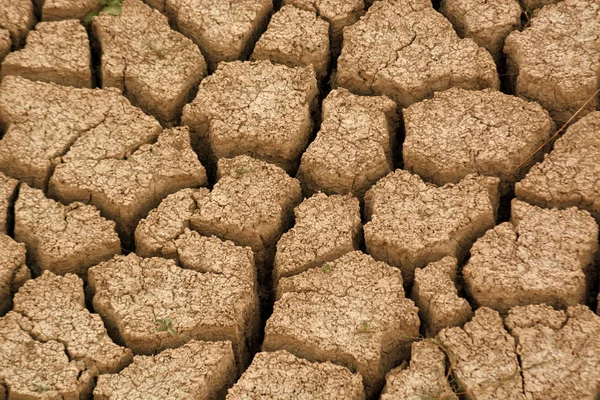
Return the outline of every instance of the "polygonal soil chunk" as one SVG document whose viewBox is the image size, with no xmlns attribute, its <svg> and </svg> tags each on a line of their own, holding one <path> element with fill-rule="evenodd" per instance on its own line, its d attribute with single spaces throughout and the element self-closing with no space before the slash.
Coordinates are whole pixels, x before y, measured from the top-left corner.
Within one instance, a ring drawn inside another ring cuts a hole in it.
<svg viewBox="0 0 600 400">
<path fill-rule="evenodd" d="M 16 240 L 25 244 L 28 250 L 28 263 L 38 275 L 45 269 L 57 274 L 73 273 L 86 280 L 88 268 L 100 262 L 108 260 L 121 252 L 121 244 L 115 229 L 115 223 L 100 216 L 100 212 L 95 207 L 76 202 L 66 206 L 46 197 L 42 191 L 22 184 L 19 191 L 19 196 L 15 204 L 15 225 L 14 236 Z"/>
<path fill-rule="evenodd" d="M 0 320 L 0 399 L 74 399 L 87 398 L 91 393 L 94 382 L 94 373 L 86 369 L 83 361 L 70 361 L 64 345 L 56 340 L 40 341 L 34 340 L 27 331 L 32 325 L 30 321 L 15 312 L 10 312 Z"/>
<path fill-rule="evenodd" d="M 513 200 L 511 210 L 511 222 L 502 223 L 489 231 L 473 245 L 468 263 L 463 270 L 463 275 L 471 295 L 478 304 L 506 313 L 512 306 L 547 303 L 559 309 L 587 301 L 586 278 L 591 282 L 594 278 L 593 265 L 598 248 L 598 226 L 588 212 L 570 208 L 566 210 L 550 209 L 542 209 L 517 200 Z"/>
<path fill-rule="evenodd" d="M 520 357 L 524 386 L 524 392 L 528 399 L 595 399 L 600 395 L 600 374 L 600 317 L 585 306 L 570 307 L 564 311 L 558 311 L 547 305 L 531 305 L 529 306 L 512 308 L 506 320 L 506 325 L 518 342 L 517 351 Z"/>
<path fill-rule="evenodd" d="M 518 198 L 543 207 L 550 207 L 565 208 L 573 206 L 589 211 L 600 222 L 600 156 L 600 112 L 593 112 L 568 128 L 565 134 L 555 142 L 552 152 L 546 156 L 543 162 L 534 166 L 529 172 L 524 179 L 516 184 L 515 191 Z"/>
<path fill-rule="evenodd" d="M 49 194 L 65 203 L 76 201 L 93 204 L 101 210 L 104 215 L 117 223 L 117 230 L 121 235 L 123 240 L 128 243 L 140 219 L 159 204 L 162 198 L 183 188 L 205 185 L 207 181 L 206 172 L 190 145 L 189 134 L 186 128 L 173 128 L 162 132 L 154 144 L 144 145 L 125 159 L 79 159 L 57 166 L 49 184 Z"/>
<path fill-rule="evenodd" d="M 218 171 L 219 179 L 210 194 L 197 202 L 198 207 L 191 219 L 192 228 L 207 236 L 213 235 L 230 240 L 239 245 L 250 246 L 255 254 L 259 277 L 259 281 L 263 281 L 267 275 L 265 268 L 274 255 L 276 244 L 281 235 L 289 226 L 293 217 L 293 208 L 301 202 L 301 192 L 299 182 L 277 166 L 246 156 L 240 156 L 230 159 L 221 159 L 218 163 Z"/>
<path fill-rule="evenodd" d="M 491 2 L 484 0 L 442 0 L 440 10 L 452 23 L 460 36 L 471 38 L 480 46 L 486 48 L 497 62 L 500 59 L 505 39 L 512 30 L 518 29 L 521 25 L 521 18 L 522 10 L 518 0 L 498 0 Z"/>
<path fill-rule="evenodd" d="M 158 398 L 176 400 L 201 399 L 217 399 L 223 397 L 227 389 L 235 380 L 237 373 L 234 357 L 230 342 L 203 342 L 193 340 L 178 349 L 168 349 L 156 355 L 144 356 L 135 356 L 133 363 L 117 374 L 111 375 L 101 375 L 94 390 L 94 400 L 141 399 Z"/>
<path fill-rule="evenodd" d="M 557 123 L 565 123 L 581 108 L 576 118 L 580 118 L 595 110 L 600 103 L 595 93 L 600 87 L 598 77 L 600 73 L 600 46 L 598 46 L 598 27 L 600 23 L 600 5 L 597 1 L 587 0 L 571 0 L 544 7 L 533 16 L 528 27 L 522 31 L 514 31 L 507 37 L 504 49 L 508 59 L 508 72 L 513 81 L 515 94 L 539 102 L 550 114 Z"/>
<path fill-rule="evenodd" d="M 458 398 L 453 392 L 447 380 L 446 367 L 446 356 L 439 348 L 435 341 L 428 339 L 412 343 L 412 353 L 409 367 L 405 361 L 400 367 L 396 368 L 386 375 L 386 385 L 380 398 L 382 400 L 436 399 L 443 400 L 457 400 Z"/>
<path fill-rule="evenodd" d="M 540 8 L 546 5 L 553 4 L 557 3 L 563 0 L 519 0 L 522 5 L 524 10 L 530 12 L 538 8 Z"/>
<path fill-rule="evenodd" d="M 6 55 L 10 52 L 12 44 L 10 33 L 8 30 L 0 28 L 0 62 L 4 59 Z"/>
<path fill-rule="evenodd" d="M 101 4 L 98 0 L 33 0 L 36 5 L 36 8 L 41 11 L 41 21 L 53 21 L 69 19 L 74 19 L 83 20 L 87 15 L 93 11 L 98 10 Z"/>
<path fill-rule="evenodd" d="M 365 4 L 365 0 L 282 0 L 282 4 L 290 4 L 302 9 L 314 12 L 329 23 L 329 36 L 332 58 L 336 58 L 340 53 L 342 45 L 344 27 L 354 24 L 364 14 Z M 373 2 L 370 0 L 366 0 L 367 5 Z"/>
<path fill-rule="evenodd" d="M 406 284 L 412 283 L 414 276 L 414 270 L 446 256 L 452 256 L 461 260 L 467 256 L 468 249 L 475 240 L 495 225 L 495 215 L 498 205 L 498 178 L 469 175 L 456 184 L 449 184 L 439 187 L 425 182 L 418 176 L 403 170 L 396 170 L 378 182 L 365 196 L 365 213 L 371 220 L 364 226 L 365 242 L 368 251 L 375 259 L 385 261 L 401 269 Z"/>
<path fill-rule="evenodd" d="M 553 132 L 555 125 L 548 113 L 537 104 L 493 90 L 473 91 L 456 88 L 447 91 L 435 93 L 433 98 L 412 105 L 403 111 L 405 124 L 406 138 L 403 144 L 403 159 L 405 168 L 436 184 L 455 183 L 471 172 L 483 175 L 495 176 L 501 179 L 500 192 L 505 193 L 530 168 L 536 158 L 526 159 L 533 153 L 548 139 Z"/>
<path fill-rule="evenodd" d="M 400 271 L 355 250 L 329 263 L 329 268 L 311 269 L 293 277 L 282 278 L 277 289 L 277 298 L 272 315 L 266 323 L 263 351 L 285 350 L 311 361 L 330 361 L 361 373 L 367 396 L 372 396 L 382 388 L 386 372 L 397 362 L 408 356 L 410 343 L 419 337 L 419 325 L 418 310 L 412 301 L 404 297 L 402 277 Z"/>
<path fill-rule="evenodd" d="M 158 207 L 151 211 L 148 216 L 140 221 L 135 231 L 135 237 L 136 253 L 142 257 L 155 257 L 175 258 L 177 250 L 173 242 L 185 229 L 190 227 L 190 220 L 193 213 L 197 206 L 196 200 L 207 195 L 211 192 L 207 188 L 196 189 L 186 188 L 168 196 L 160 203 Z"/>
<path fill-rule="evenodd" d="M 47 82 L 54 82 L 62 85 L 88 88 L 92 86 L 91 63 L 91 57 L 88 37 L 85 29 L 76 19 L 56 22 L 41 22 L 27 35 L 27 42 L 24 49 L 9 54 L 2 63 L 2 76 L 13 75 L 18 75 L 31 80 L 37 80 Z"/>
<path fill-rule="evenodd" d="M 216 158 L 234 157 L 238 155 L 245 154 L 270 162 L 288 170 L 295 168 L 301 153 L 306 147 L 312 132 L 311 112 L 318 93 L 316 80 L 312 66 L 301 68 L 294 68 L 265 61 L 233 62 L 220 64 L 215 73 L 203 80 L 194 101 L 185 106 L 181 123 L 190 127 L 196 148 L 210 148 Z"/>
<path fill-rule="evenodd" d="M 46 270 L 38 279 L 27 281 L 14 297 L 14 310 L 27 318 L 30 325 L 27 329 L 30 335 L 37 340 L 45 342 L 51 340 L 55 340 L 63 344 L 70 359 L 83 361 L 87 369 L 100 373 L 116 372 L 132 361 L 132 355 L 131 350 L 118 346 L 110 339 L 99 315 L 90 313 L 85 306 L 83 280 L 72 274 L 58 276 Z"/>
<path fill-rule="evenodd" d="M 470 89 L 499 88 L 499 81 L 493 59 L 485 49 L 480 47 L 471 39 L 460 39 L 447 19 L 432 8 L 429 0 L 384 0 L 375 2 L 366 14 L 360 21 L 346 29 L 344 35 L 344 45 L 338 61 L 336 84 L 359 94 L 386 94 L 404 108 L 429 96 L 434 92 L 445 90 L 451 87 Z"/>
<path fill-rule="evenodd" d="M 10 178 L 1 172 L 0 173 L 0 233 L 7 233 L 9 223 L 10 213 L 12 213 L 11 209 L 16 188 L 18 184 L 18 180 Z"/>
<path fill-rule="evenodd" d="M 0 123 L 8 127 L 0 142 L 0 170 L 35 187 L 44 188 L 55 164 L 61 160 L 56 158 L 66 154 L 61 161 L 71 161 L 77 159 L 122 158 L 143 144 L 153 141 L 161 130 L 159 123 L 154 119 L 133 106 L 115 89 L 103 90 L 82 89 L 62 86 L 50 83 L 34 82 L 15 76 L 7 76 L 2 81 L 0 88 Z"/>
<path fill-rule="evenodd" d="M 437 340 L 449 359 L 451 372 L 459 387 L 459 392 L 464 393 L 471 399 L 499 399 L 524 400 L 521 372 L 515 348 L 515 339 L 505 330 L 502 318 L 497 312 L 486 307 L 482 307 L 475 311 L 475 316 L 471 321 L 465 324 L 464 328 L 455 327 L 443 329 L 438 335 Z"/>
<path fill-rule="evenodd" d="M 30 271 L 26 265 L 26 249 L 24 244 L 15 242 L 10 236 L 0 233 L 0 316 L 3 315 L 11 309 L 12 305 L 12 295 L 17 292 L 20 287 L 31 277 Z"/>
<path fill-rule="evenodd" d="M 257 39 L 266 26 L 273 7 L 272 0 L 165 0 L 165 11 L 179 31 L 188 37 L 201 48 L 205 54 L 211 70 L 215 70 L 219 62 L 244 59 L 249 55 Z M 157 0 L 147 0 L 149 4 Z"/>
<path fill-rule="evenodd" d="M 294 400 L 300 398 L 307 400 L 319 400 L 327 398 L 333 400 L 364 400 L 365 395 L 360 375 L 351 373 L 348 369 L 328 362 L 318 363 L 313 363 L 282 350 L 273 352 L 261 352 L 256 354 L 250 366 L 232 388 L 228 392 L 226 400 L 265 399 Z"/>
<path fill-rule="evenodd" d="M 317 77 L 320 81 L 326 76 L 329 62 L 329 24 L 320 18 L 313 12 L 300 9 L 291 5 L 286 5 L 273 15 L 266 31 L 259 39 L 251 56 L 255 60 L 261 60 L 266 59 L 293 67 L 313 65 Z"/>
<path fill-rule="evenodd" d="M 344 89 L 332 90 L 323 102 L 322 115 L 323 120 L 319 132 L 302 157 L 298 175 L 305 192 L 312 193 L 319 191 L 342 194 L 351 193 L 361 198 L 369 187 L 393 169 L 393 149 L 395 141 L 395 129 L 397 125 L 396 104 L 385 96 L 371 97 L 357 96 Z"/>
<path fill-rule="evenodd" d="M 213 341 L 230 340 L 241 369 L 249 359 L 247 343 L 254 340 L 253 328 L 257 325 L 258 311 L 255 286 L 233 274 L 219 271 L 199 272 L 178 267 L 174 261 L 160 258 L 141 258 L 133 253 L 127 256 L 117 256 L 112 260 L 90 268 L 88 278 L 89 282 L 88 289 L 93 296 L 93 308 L 101 315 L 111 333 L 137 354 L 149 354 L 168 348 L 178 347 L 193 339 Z"/>
<path fill-rule="evenodd" d="M 170 28 L 166 17 L 138 0 L 125 0 L 122 4 L 122 14 L 115 16 L 103 13 L 93 19 L 93 32 L 101 47 L 101 73 L 102 87 L 115 87 L 120 89 L 131 102 L 153 115 L 167 125 L 173 125 L 177 122 L 184 104 L 189 100 L 201 79 L 206 75 L 207 70 L 206 63 L 199 49 L 192 41 Z"/>
<path fill-rule="evenodd" d="M 457 259 L 450 257 L 445 257 L 439 261 L 429 264 L 424 268 L 415 270 L 415 279 L 412 291 L 412 297 L 419 309 L 419 314 L 425 326 L 427 337 L 433 337 L 444 327 L 461 326 L 471 318 L 473 314 L 470 304 L 463 298 L 459 296 L 455 283 L 457 272 Z"/>
<path fill-rule="evenodd" d="M 28 31 L 35 25 L 36 19 L 34 15 L 34 8 L 31 0 L 0 0 L 0 28 L 4 29 L 9 31 L 13 47 L 19 48 L 25 41 Z"/>
<path fill-rule="evenodd" d="M 336 195 L 330 196 L 320 193 L 304 201 L 294 210 L 295 218 L 295 226 L 283 235 L 277 244 L 277 250 L 274 262 L 274 281 L 278 282 L 280 278 L 294 275 L 338 258 L 344 254 L 358 249 L 362 239 L 362 227 L 359 201 L 350 195 L 342 196 Z"/>
</svg>

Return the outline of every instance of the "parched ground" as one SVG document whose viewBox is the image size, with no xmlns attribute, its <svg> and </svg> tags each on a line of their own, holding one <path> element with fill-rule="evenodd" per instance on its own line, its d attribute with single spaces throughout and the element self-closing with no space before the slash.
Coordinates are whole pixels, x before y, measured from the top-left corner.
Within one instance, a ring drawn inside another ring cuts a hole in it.
<svg viewBox="0 0 600 400">
<path fill-rule="evenodd" d="M 589 0 L 0 0 L 0 400 L 463 400 L 598 400 L 600 393 L 600 1 Z"/>
</svg>

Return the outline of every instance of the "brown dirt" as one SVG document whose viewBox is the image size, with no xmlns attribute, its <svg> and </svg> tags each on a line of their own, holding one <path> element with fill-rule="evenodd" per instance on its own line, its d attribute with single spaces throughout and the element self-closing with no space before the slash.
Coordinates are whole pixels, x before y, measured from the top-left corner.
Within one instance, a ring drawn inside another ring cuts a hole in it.
<svg viewBox="0 0 600 400">
<path fill-rule="evenodd" d="M 99 9 L 99 4 L 97 0 L 33 0 L 33 1 L 37 8 L 41 10 L 41 17 L 42 21 L 53 21 L 71 19 L 77 19 L 82 20 L 92 11 Z"/>
<path fill-rule="evenodd" d="M 7 29 L 4 29 L 0 28 L 0 63 L 4 59 L 6 55 L 10 52 L 12 44 L 10 33 Z"/>
<path fill-rule="evenodd" d="M 0 28 L 4 29 L 9 31 L 12 43 L 13 46 L 17 48 L 24 44 L 28 31 L 34 26 L 36 21 L 33 4 L 31 0 L 0 0 Z"/>
<path fill-rule="evenodd" d="M 12 297 L 25 282 L 32 277 L 26 263 L 26 249 L 24 244 L 14 241 L 10 236 L 0 233 L 0 317 L 12 309 Z"/>
<path fill-rule="evenodd" d="M 18 184 L 18 180 L 11 178 L 0 172 L 0 233 L 6 234 L 9 223 L 10 214 L 12 211 L 10 210 L 16 190 Z"/>
</svg>

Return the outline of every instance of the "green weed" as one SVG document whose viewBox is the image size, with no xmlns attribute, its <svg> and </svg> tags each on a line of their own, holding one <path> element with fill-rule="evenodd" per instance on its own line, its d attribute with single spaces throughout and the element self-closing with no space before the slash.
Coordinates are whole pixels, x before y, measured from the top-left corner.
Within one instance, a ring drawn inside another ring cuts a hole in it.
<svg viewBox="0 0 600 400">
<path fill-rule="evenodd" d="M 176 332 L 174 328 L 173 327 L 172 321 L 169 317 L 164 319 L 158 319 L 156 320 L 157 326 L 157 330 L 160 331 L 164 331 L 168 332 L 171 336 L 175 336 Z"/>
<path fill-rule="evenodd" d="M 101 12 L 111 15 L 120 15 L 122 12 L 122 8 L 121 4 L 123 0 L 98 0 L 99 5 L 103 6 L 101 10 L 95 10 L 89 13 L 85 18 L 85 22 L 91 22 L 94 16 L 97 16 Z"/>
</svg>

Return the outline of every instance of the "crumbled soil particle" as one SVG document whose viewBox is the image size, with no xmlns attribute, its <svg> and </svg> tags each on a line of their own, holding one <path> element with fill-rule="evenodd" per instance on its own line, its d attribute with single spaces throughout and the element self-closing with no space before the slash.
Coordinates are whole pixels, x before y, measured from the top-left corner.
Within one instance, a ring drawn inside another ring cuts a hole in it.
<svg viewBox="0 0 600 400">
<path fill-rule="evenodd" d="M 518 198 L 543 207 L 553 207 L 564 208 L 575 206 L 588 211 L 600 222 L 600 112 L 593 112 L 568 128 L 565 134 L 555 142 L 553 151 L 545 157 L 543 162 L 534 166 L 529 172 L 524 179 L 516 184 L 515 191 Z"/>
<path fill-rule="evenodd" d="M 98 10 L 100 5 L 98 0 L 33 0 L 39 10 L 41 10 L 41 17 L 42 21 L 53 21 L 71 19 L 83 20 L 90 12 Z"/>
<path fill-rule="evenodd" d="M 35 82 L 16 76 L 7 76 L 2 81 L 0 88 L 0 123 L 8 128 L 0 141 L 0 171 L 38 188 L 44 188 L 55 164 L 61 161 L 56 158 L 68 153 L 62 160 L 66 162 L 78 159 L 122 158 L 143 144 L 153 141 L 161 130 L 159 123 L 153 118 L 144 114 L 141 110 L 134 107 L 115 89 L 101 90 L 83 89 L 61 86 L 51 83 Z"/>
<path fill-rule="evenodd" d="M 84 399 L 91 394 L 94 382 L 94 372 L 85 369 L 84 361 L 70 361 L 63 344 L 54 340 L 50 340 L 42 342 L 34 340 L 26 330 L 32 328 L 32 323 L 24 317 L 14 312 L 10 312 L 0 320 L 0 398 L 4 400 L 9 398 L 17 400 L 24 399 Z"/>
<path fill-rule="evenodd" d="M 419 315 L 425 326 L 427 337 L 433 337 L 444 327 L 461 326 L 473 317 L 473 312 L 469 303 L 463 298 L 459 297 L 455 283 L 457 272 L 457 259 L 450 257 L 445 257 L 439 261 L 429 264 L 424 268 L 415 270 L 415 280 L 412 290 L 412 297 L 419 309 Z"/>
<path fill-rule="evenodd" d="M 435 341 L 428 339 L 412 343 L 412 352 L 410 364 L 404 363 L 387 374 L 386 379 L 386 385 L 379 400 L 421 400 L 425 399 L 448 400 L 458 400 L 458 398 L 453 392 L 448 382 L 446 372 L 446 356 L 439 348 Z"/>
<path fill-rule="evenodd" d="M 517 349 L 520 359 L 524 384 L 524 392 L 528 399 L 540 400 L 551 399 L 596 399 L 600 394 L 600 331 L 600 317 L 583 305 L 571 307 L 564 311 L 558 311 L 547 305 L 532 305 L 512 308 L 505 322 L 518 344 Z"/>
<path fill-rule="evenodd" d="M 598 248 L 598 225 L 587 211 L 580 211 L 573 207 L 566 210 L 550 209 L 542 209 L 517 200 L 513 200 L 511 210 L 511 222 L 502 223 L 489 231 L 472 246 L 470 259 L 462 271 L 468 290 L 475 301 L 480 305 L 493 308 L 505 314 L 512 306 L 545 303 L 561 308 L 587 302 L 586 278 L 591 281 L 593 277 L 593 264 Z"/>
<path fill-rule="evenodd" d="M 440 10 L 452 23 L 458 33 L 462 37 L 472 38 L 478 45 L 487 49 L 497 62 L 501 57 L 505 39 L 510 32 L 521 27 L 522 10 L 518 0 L 497 0 L 493 1 L 481 0 L 442 0 Z"/>
<path fill-rule="evenodd" d="M 159 204 L 164 197 L 186 187 L 202 186 L 207 183 L 206 172 L 190 145 L 189 134 L 186 128 L 174 128 L 161 132 L 156 143 L 142 146 L 125 159 L 80 159 L 58 165 L 49 183 L 49 195 L 65 203 L 76 201 L 92 204 L 100 209 L 103 215 L 117 223 L 117 230 L 127 245 L 140 219 Z"/>
<path fill-rule="evenodd" d="M 101 375 L 98 379 L 98 383 L 94 391 L 94 400 L 114 400 L 125 399 L 134 400 L 157 399 L 183 400 L 196 399 L 218 399 L 223 397 L 228 387 L 232 385 L 235 380 L 237 373 L 234 356 L 230 342 L 205 342 L 193 340 L 183 346 L 176 349 L 168 349 L 156 355 L 144 356 L 135 356 L 133 363 L 118 374 L 110 375 Z"/>
<path fill-rule="evenodd" d="M 277 289 L 277 298 L 272 316 L 267 321 L 262 351 L 286 350 L 310 361 L 330 361 L 344 366 L 361 374 L 367 395 L 371 397 L 383 387 L 385 376 L 392 366 L 409 355 L 410 343 L 419 337 L 419 324 L 418 311 L 413 302 L 405 297 L 401 271 L 358 251 L 347 254 L 329 263 L 330 268 L 311 269 L 293 277 L 282 278 Z"/>
<path fill-rule="evenodd" d="M 167 126 L 173 125 L 177 122 L 184 104 L 189 100 L 198 84 L 207 72 L 206 62 L 197 46 L 189 39 L 170 28 L 166 17 L 138 0 L 125 0 L 122 5 L 122 13 L 116 17 L 103 13 L 93 19 L 93 32 L 101 47 L 101 73 L 102 87 L 118 87 L 132 103 L 155 116 Z"/>
<path fill-rule="evenodd" d="M 365 398 L 361 375 L 352 373 L 347 369 L 329 362 L 313 363 L 295 356 L 285 351 L 276 351 L 274 352 L 261 352 L 255 355 L 252 363 L 233 387 L 228 392 L 226 400 L 266 399 L 293 400 L 299 399 L 308 400 L 319 400 L 323 399 L 338 400 L 364 400 Z"/>
<path fill-rule="evenodd" d="M 189 126 L 192 133 L 195 146 L 205 153 L 209 148 L 217 159 L 245 154 L 273 163 L 288 171 L 296 168 L 300 156 L 306 147 L 312 132 L 311 112 L 314 107 L 318 94 L 317 83 L 312 66 L 293 68 L 264 61 L 222 63 L 213 74 L 201 82 L 195 101 L 185 106 L 182 117 L 182 124 Z"/>
<path fill-rule="evenodd" d="M 0 62 L 4 59 L 6 55 L 10 52 L 12 44 L 10 33 L 8 30 L 0 28 Z"/>
<path fill-rule="evenodd" d="M 554 5 L 547 6 L 536 12 L 525 31 L 514 31 L 507 37 L 504 51 L 508 58 L 508 71 L 514 82 L 515 93 L 522 97 L 537 101 L 546 109 L 558 124 L 566 123 L 577 110 L 582 109 L 576 118 L 580 118 L 595 110 L 599 104 L 598 96 L 591 97 L 600 86 L 598 78 L 600 71 L 600 47 L 598 43 L 598 31 L 600 27 L 600 3 L 593 0 L 567 0 Z"/>
<path fill-rule="evenodd" d="M 413 282 L 415 268 L 420 268 L 431 262 L 437 261 L 446 256 L 452 256 L 461 260 L 465 258 L 472 243 L 495 225 L 495 216 L 498 205 L 498 178 L 469 175 L 456 184 L 450 184 L 440 187 L 425 182 L 418 176 L 403 170 L 396 170 L 378 182 L 365 196 L 365 213 L 371 220 L 364 226 L 365 242 L 368 251 L 375 259 L 385 261 L 401 269 L 405 283 L 409 284 Z"/>
<path fill-rule="evenodd" d="M 340 53 L 342 46 L 344 27 L 354 24 L 365 12 L 365 0 L 282 0 L 282 4 L 286 5 L 289 4 L 305 10 L 311 11 L 319 16 L 330 24 L 329 33 L 331 52 L 332 59 L 335 59 Z M 367 0 L 366 3 L 369 4 L 373 1 Z"/>
<path fill-rule="evenodd" d="M 395 102 L 384 96 L 376 96 L 368 97 L 355 95 L 344 89 L 332 90 L 323 102 L 322 113 L 323 121 L 315 139 L 302 156 L 297 178 L 302 182 L 304 193 L 314 193 L 318 191 L 341 194 L 351 193 L 358 197 L 362 198 L 371 185 L 391 171 L 393 167 L 393 150 L 396 137 L 395 130 L 398 124 Z"/>
<path fill-rule="evenodd" d="M 273 8 L 272 0 L 165 0 L 165 11 L 179 31 L 188 37 L 201 48 L 206 56 L 210 69 L 214 71 L 219 63 L 223 61 L 233 61 L 246 58 L 250 53 L 254 44 L 267 25 L 268 18 Z"/>
<path fill-rule="evenodd" d="M 14 196 L 18 184 L 18 180 L 11 178 L 0 172 L 0 233 L 7 233 L 9 223 L 9 219 Z"/>
<path fill-rule="evenodd" d="M 258 270 L 259 281 L 263 282 L 267 274 L 266 268 L 274 256 L 275 246 L 281 235 L 290 225 L 293 218 L 293 210 L 302 200 L 299 182 L 288 175 L 280 167 L 246 156 L 239 156 L 231 159 L 221 159 L 218 163 L 218 180 L 209 196 L 204 197 L 197 202 L 198 207 L 191 219 L 191 227 L 204 235 L 213 235 L 232 241 L 239 245 L 251 247 L 254 252 Z"/>
<path fill-rule="evenodd" d="M 148 216 L 140 221 L 135 231 L 135 245 L 136 253 L 142 257 L 154 257 L 175 258 L 177 254 L 177 250 L 173 241 L 188 228 L 190 227 L 190 220 L 193 213 L 197 206 L 197 199 L 207 196 L 211 192 L 205 188 L 196 189 L 186 188 L 166 197 L 159 205 L 159 206 L 151 211 Z"/>
<path fill-rule="evenodd" d="M 54 82 L 65 86 L 84 87 L 88 88 L 92 87 L 91 57 L 88 37 L 85 29 L 76 19 L 56 22 L 42 22 L 37 24 L 27 37 L 27 43 L 23 49 L 9 54 L 2 63 L 2 76 L 13 75 L 18 75 L 28 79 L 49 82 Z"/>
<path fill-rule="evenodd" d="M 344 196 L 336 195 L 328 196 L 322 193 L 318 193 L 300 204 L 294 211 L 295 215 L 295 226 L 283 235 L 277 244 L 277 249 L 274 262 L 274 282 L 278 282 L 280 278 L 297 274 L 309 269 L 320 266 L 329 261 L 335 260 L 344 254 L 358 249 L 362 241 L 362 227 L 359 200 L 349 195 Z"/>
<path fill-rule="evenodd" d="M 25 41 L 28 31 L 35 25 L 36 19 L 34 15 L 34 8 L 31 0 L 0 0 L 0 28 L 10 31 L 12 45 L 16 48 L 20 47 Z"/>
<path fill-rule="evenodd" d="M 384 0 L 375 2 L 363 18 L 355 24 L 345 29 L 343 50 L 338 60 L 336 84 L 359 94 L 386 94 L 404 108 L 429 96 L 434 92 L 454 87 L 469 89 L 499 88 L 499 81 L 494 62 L 490 54 L 484 48 L 480 48 L 472 39 L 460 39 L 449 21 L 441 14 L 434 10 L 429 0 Z"/>
<path fill-rule="evenodd" d="M 502 318 L 497 312 L 486 307 L 482 307 L 475 311 L 475 316 L 471 321 L 465 324 L 464 328 L 455 327 L 443 329 L 437 337 L 437 341 L 448 357 L 452 374 L 459 387 L 459 391 L 465 394 L 466 399 L 501 399 L 524 400 L 521 372 L 515 346 L 515 339 L 505 330 Z"/>
<path fill-rule="evenodd" d="M 58 276 L 46 270 L 39 278 L 27 281 L 14 297 L 14 311 L 27 318 L 28 322 L 27 332 L 35 339 L 42 342 L 55 340 L 63 344 L 70 359 L 83 361 L 87 369 L 96 373 L 103 373 L 116 372 L 132 361 L 132 351 L 119 346 L 113 343 L 106 330 L 99 315 L 90 313 L 85 306 L 83 280 L 72 274 Z"/>
<path fill-rule="evenodd" d="M 247 342 L 253 342 L 256 332 L 252 331 L 257 326 L 258 312 L 255 286 L 235 275 L 213 271 L 203 273 L 178 267 L 174 261 L 160 258 L 141 258 L 132 253 L 127 256 L 117 256 L 112 260 L 90 268 L 88 278 L 88 289 L 93 296 L 93 308 L 100 314 L 111 333 L 137 354 L 150 354 L 168 348 L 178 347 L 193 339 L 213 341 L 228 340 L 232 342 L 239 369 L 249 361 Z"/>
<path fill-rule="evenodd" d="M 16 240 L 25 244 L 27 248 L 28 264 L 38 275 L 45 270 L 62 275 L 66 273 L 76 274 L 84 280 L 87 276 L 87 269 L 97 263 L 111 259 L 115 255 L 121 253 L 121 244 L 115 229 L 115 223 L 100 216 L 100 212 L 93 206 L 76 202 L 66 206 L 54 200 L 47 198 L 41 190 L 22 184 L 19 190 L 19 195 L 15 204 L 15 223 L 14 236 Z"/>
<path fill-rule="evenodd" d="M 455 183 L 471 172 L 500 178 L 500 193 L 507 193 L 517 180 L 521 178 L 536 160 L 536 156 L 519 166 L 547 140 L 554 131 L 555 126 L 547 111 L 537 104 L 490 89 L 475 91 L 453 88 L 446 91 L 435 93 L 433 98 L 412 105 L 403 111 L 406 136 L 403 146 L 403 159 L 405 168 L 436 184 Z"/>
<path fill-rule="evenodd" d="M 273 15 L 266 31 L 259 39 L 250 58 L 258 61 L 266 59 L 292 67 L 299 67 L 313 65 L 317 78 L 321 80 L 326 77 L 329 60 L 329 24 L 311 11 L 303 10 L 291 5 L 286 5 Z"/>
<path fill-rule="evenodd" d="M 0 233 L 0 317 L 12 308 L 12 297 L 18 290 L 31 276 L 30 272 L 26 265 L 26 249 L 24 244 L 15 241 L 7 235 Z"/>
</svg>

